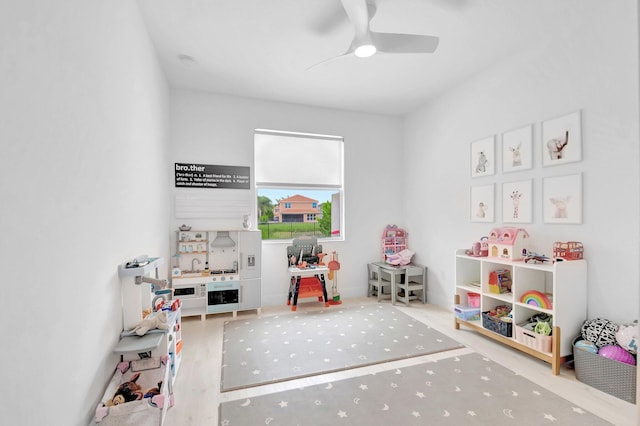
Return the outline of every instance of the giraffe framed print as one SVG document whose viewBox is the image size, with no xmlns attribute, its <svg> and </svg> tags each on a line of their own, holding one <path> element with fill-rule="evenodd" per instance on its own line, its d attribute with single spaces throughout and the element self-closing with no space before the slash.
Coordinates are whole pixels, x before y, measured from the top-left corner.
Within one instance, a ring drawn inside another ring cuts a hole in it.
<svg viewBox="0 0 640 426">
<path fill-rule="evenodd" d="M 533 199 L 533 188 L 532 179 L 506 183 L 502 183 L 502 221 L 505 223 L 532 223 Z"/>
</svg>

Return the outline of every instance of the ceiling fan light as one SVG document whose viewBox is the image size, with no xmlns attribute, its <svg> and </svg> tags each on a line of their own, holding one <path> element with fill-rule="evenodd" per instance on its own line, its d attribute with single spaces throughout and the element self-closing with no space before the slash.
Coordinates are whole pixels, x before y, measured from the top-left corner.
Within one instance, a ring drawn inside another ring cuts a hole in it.
<svg viewBox="0 0 640 426">
<path fill-rule="evenodd" d="M 354 52 L 357 57 L 364 58 L 369 57 L 375 54 L 377 50 L 375 46 L 372 44 L 364 44 L 356 48 Z"/>
</svg>

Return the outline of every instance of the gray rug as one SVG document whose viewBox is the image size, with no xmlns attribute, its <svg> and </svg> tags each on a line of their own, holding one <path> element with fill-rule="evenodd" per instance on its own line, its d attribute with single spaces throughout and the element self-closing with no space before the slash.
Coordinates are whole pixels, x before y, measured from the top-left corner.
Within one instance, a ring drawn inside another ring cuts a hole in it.
<svg viewBox="0 0 640 426">
<path fill-rule="evenodd" d="M 312 312 L 293 312 L 283 315 L 245 320 L 228 321 L 224 327 L 221 391 L 225 391 L 331 372 L 459 348 L 463 345 L 405 314 L 388 304 L 373 304 L 347 308 L 335 306 Z"/>
<path fill-rule="evenodd" d="M 219 410 L 219 424 L 224 426 L 268 424 L 272 426 L 283 425 L 436 425 L 542 425 L 547 424 L 570 425 L 608 425 L 609 423 L 492 361 L 475 353 L 395 370 L 241 400 L 222 403 Z"/>
</svg>

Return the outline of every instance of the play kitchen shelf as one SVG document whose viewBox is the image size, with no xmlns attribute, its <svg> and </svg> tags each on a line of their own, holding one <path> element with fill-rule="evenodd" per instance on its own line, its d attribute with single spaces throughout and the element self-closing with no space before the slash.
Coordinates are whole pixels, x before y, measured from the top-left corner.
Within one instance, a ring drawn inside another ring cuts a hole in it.
<svg viewBox="0 0 640 426">
<path fill-rule="evenodd" d="M 476 257 L 465 255 L 465 248 L 455 252 L 455 289 L 454 302 L 459 311 L 463 311 L 476 304 L 479 295 L 479 316 L 472 316 L 466 320 L 464 315 L 455 315 L 454 328 L 458 329 L 462 325 L 493 339 L 551 364 L 553 374 L 558 376 L 562 359 L 572 354 L 572 340 L 579 331 L 582 324 L 586 320 L 587 265 L 585 260 L 538 263 L 529 263 L 493 257 Z M 518 325 L 539 314 L 551 315 L 553 323 L 551 337 L 524 332 Z M 512 323 L 498 323 L 485 313 L 504 305 L 511 309 Z"/>
</svg>

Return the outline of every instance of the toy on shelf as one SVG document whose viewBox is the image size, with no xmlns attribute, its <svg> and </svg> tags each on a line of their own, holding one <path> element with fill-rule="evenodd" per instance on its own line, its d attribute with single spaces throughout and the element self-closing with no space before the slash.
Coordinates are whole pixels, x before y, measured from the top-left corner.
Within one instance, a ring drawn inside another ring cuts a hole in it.
<svg viewBox="0 0 640 426">
<path fill-rule="evenodd" d="M 473 244 L 471 248 L 465 251 L 466 255 L 474 257 L 488 257 L 489 248 L 488 247 L 488 237 L 484 236 L 478 241 Z"/>
<path fill-rule="evenodd" d="M 386 261 L 388 257 L 407 249 L 407 236 L 408 234 L 405 230 L 394 225 L 387 225 L 384 230 L 382 236 L 382 260 Z"/>
<path fill-rule="evenodd" d="M 552 302 L 549 296 L 539 291 L 535 290 L 528 290 L 521 295 L 520 302 L 525 304 L 534 306 L 545 309 L 552 309 Z"/>
<path fill-rule="evenodd" d="M 555 242 L 553 245 L 553 258 L 561 258 L 567 260 L 576 260 L 583 259 L 584 251 L 583 243 L 572 241 L 568 242 Z"/>
<path fill-rule="evenodd" d="M 166 311 L 162 310 L 155 313 L 155 315 L 150 316 L 140 321 L 131 331 L 136 333 L 138 336 L 142 336 L 150 330 L 157 329 L 163 330 L 167 330 L 169 326 L 167 322 L 167 315 Z"/>
<path fill-rule="evenodd" d="M 539 254 L 535 252 L 523 250 L 522 254 L 525 263 L 533 262 L 531 263 L 543 263 L 550 260 L 550 258 L 543 254 Z"/>
<path fill-rule="evenodd" d="M 488 257 L 489 250 L 488 241 L 488 237 L 484 236 L 478 242 L 474 243 L 472 250 L 473 254 L 472 255 L 476 257 Z"/>
<path fill-rule="evenodd" d="M 524 249 L 526 250 L 524 242 L 525 239 L 529 238 L 529 234 L 522 228 L 506 227 L 492 229 L 488 238 L 488 252 L 490 257 L 497 257 L 512 260 L 520 260 Z"/>
<path fill-rule="evenodd" d="M 490 272 L 489 277 L 489 288 L 490 292 L 498 294 L 509 293 L 511 292 L 511 282 L 510 271 L 506 269 L 499 269 L 494 271 Z"/>
</svg>

